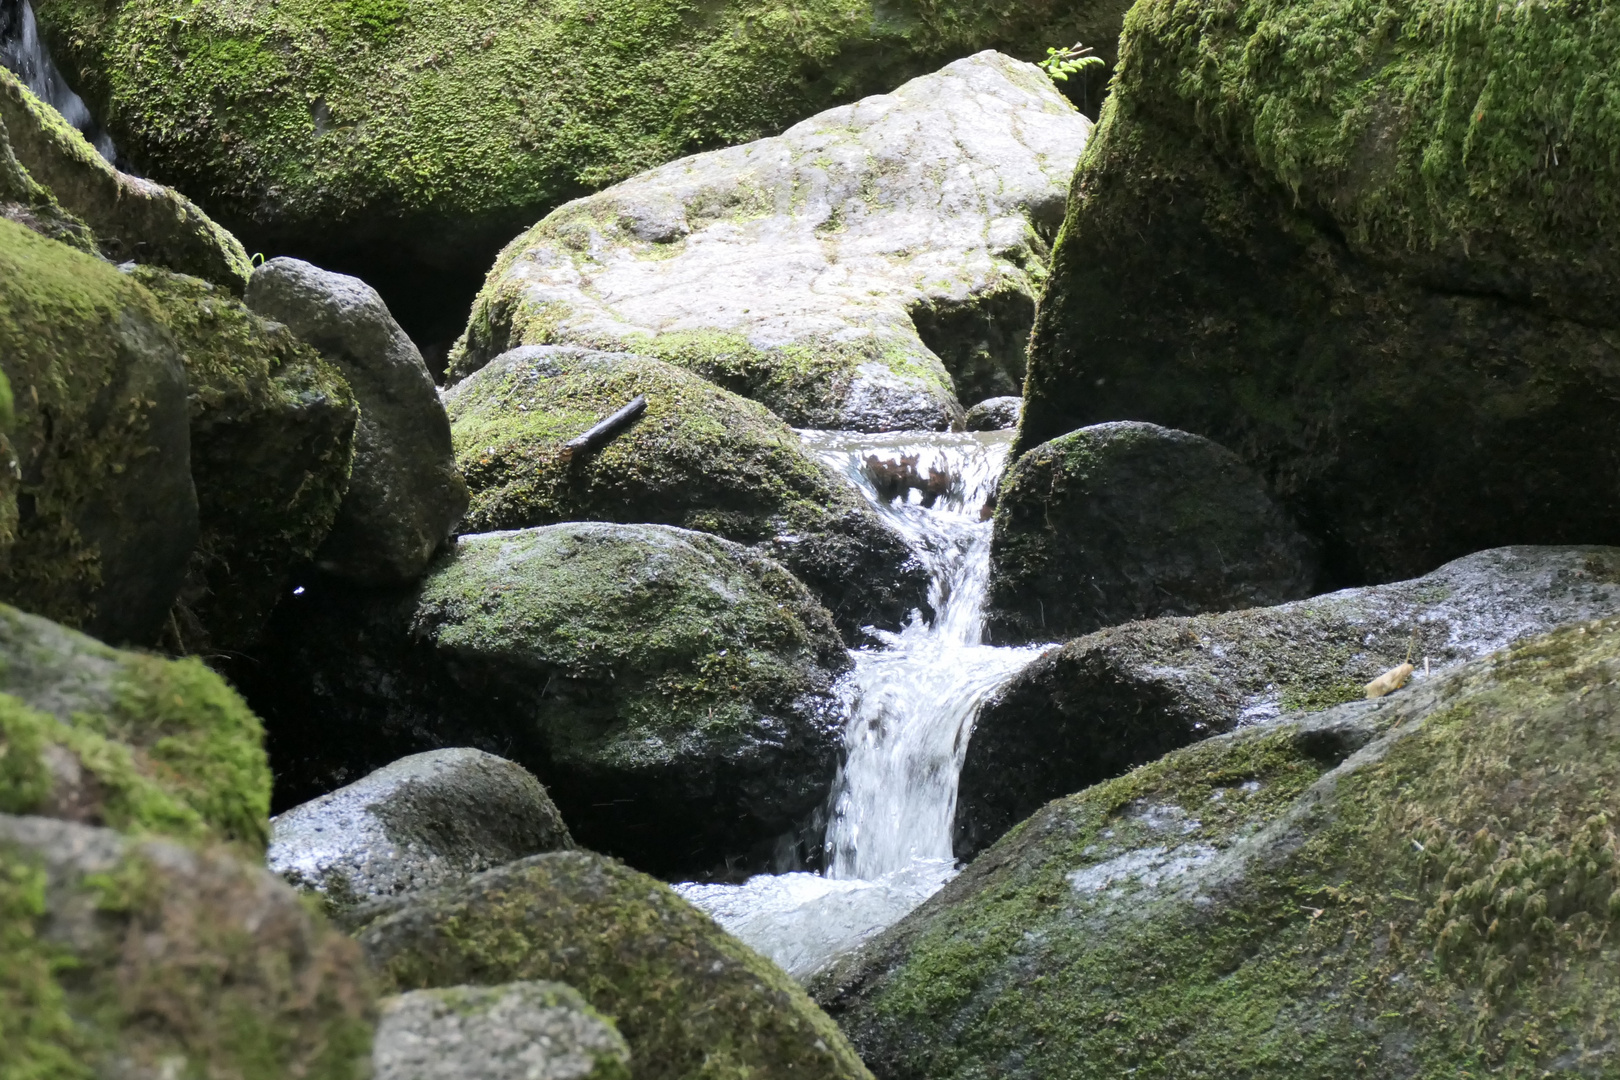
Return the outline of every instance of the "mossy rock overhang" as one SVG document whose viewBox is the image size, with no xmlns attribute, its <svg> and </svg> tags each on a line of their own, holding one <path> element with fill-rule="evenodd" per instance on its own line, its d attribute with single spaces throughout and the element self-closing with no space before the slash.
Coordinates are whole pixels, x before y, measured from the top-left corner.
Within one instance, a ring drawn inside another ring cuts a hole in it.
<svg viewBox="0 0 1620 1080">
<path fill-rule="evenodd" d="M 524 346 L 506 353 L 444 393 L 459 467 L 473 495 L 459 531 L 473 533 L 583 520 L 663 523 L 706 532 L 754 547 L 779 561 L 815 592 L 850 641 L 867 625 L 897 631 L 916 609 L 927 611 L 928 573 L 898 533 L 883 522 L 845 479 L 833 475 L 807 453 L 798 435 L 767 409 L 675 366 L 651 358 L 566 347 Z M 647 400 L 645 413 L 598 451 L 568 454 L 563 445 L 638 396 Z"/>
<path fill-rule="evenodd" d="M 1023 0 L 1007 5 L 819 0 L 791 9 L 763 0 L 737 0 L 700 9 L 671 0 L 438 3 L 376 0 L 194 4 L 186 0 L 42 0 L 36 6 L 40 30 L 59 64 L 139 172 L 184 191 L 256 250 L 299 256 L 361 277 L 379 288 L 419 341 L 450 343 L 491 260 L 503 243 L 564 201 L 680 156 L 769 135 L 830 106 L 894 87 L 957 57 L 990 47 L 1035 60 L 1050 46 L 1082 39 L 1112 60 L 1126 0 Z"/>
<path fill-rule="evenodd" d="M 803 859 L 819 855 L 819 836 L 800 833 L 830 790 L 842 744 L 841 708 L 832 682 L 851 663 L 828 613 L 782 565 L 738 544 L 674 527 L 586 522 L 460 537 L 417 586 L 395 591 L 364 590 L 314 578 L 277 610 L 263 648 L 230 672 L 266 721 L 280 807 L 296 805 L 408 754 L 443 746 L 473 746 L 520 763 L 542 780 L 580 844 L 619 856 L 650 873 L 687 876 L 710 873 L 729 862 L 746 870 L 769 866 L 779 842 L 799 845 Z"/>
<path fill-rule="evenodd" d="M 1469 0 L 1362 7 L 1326 0 L 1287 4 L 1147 1 L 1128 16 L 1112 95 L 1078 172 L 1033 339 L 1020 451 L 1083 424 L 1129 417 L 1196 432 L 1231 448 L 1256 468 L 1323 547 L 1335 585 L 1408 578 L 1469 551 L 1510 543 L 1589 543 L 1620 535 L 1620 451 L 1610 437 L 1620 406 L 1613 371 L 1620 334 L 1620 125 L 1613 97 L 1589 91 L 1620 76 L 1620 41 L 1613 6 L 1564 3 L 1499 8 Z"/>
<path fill-rule="evenodd" d="M 1610 620 L 1562 628 L 1388 697 L 1219 736 L 1045 807 L 986 852 L 925 905 L 816 982 L 812 993 L 836 1018 L 878 1076 L 943 1080 L 1000 1073 L 1102 1079 L 1130 1070 L 1171 1078 L 1219 1075 L 1283 1079 L 1310 1076 L 1606 1075 L 1613 1067 L 1608 1020 L 1620 998 L 1615 895 L 1620 886 L 1620 691 L 1620 623 Z"/>
</svg>

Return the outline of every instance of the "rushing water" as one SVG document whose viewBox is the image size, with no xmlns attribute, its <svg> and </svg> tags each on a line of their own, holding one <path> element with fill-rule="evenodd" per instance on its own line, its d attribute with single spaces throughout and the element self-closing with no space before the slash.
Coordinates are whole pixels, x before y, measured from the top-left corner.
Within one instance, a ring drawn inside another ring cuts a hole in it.
<svg viewBox="0 0 1620 1080">
<path fill-rule="evenodd" d="M 678 888 L 732 932 L 800 978 L 900 918 L 945 884 L 954 873 L 951 839 L 958 780 L 973 721 L 982 702 L 1041 651 L 1041 647 L 995 648 L 981 643 L 990 540 L 987 506 L 1006 461 L 1012 433 L 901 433 L 875 436 L 841 432 L 803 432 L 806 447 L 849 480 L 904 537 L 929 570 L 932 621 L 918 615 L 899 633 L 873 631 L 880 646 L 852 651 L 855 666 L 842 685 L 848 709 L 846 757 L 830 799 L 825 878 L 805 873 L 756 877 L 740 886 L 684 885 Z"/>
<path fill-rule="evenodd" d="M 29 0 L 0 0 L 0 65 L 10 69 L 39 98 L 55 108 L 67 121 L 84 134 L 101 156 L 111 163 L 116 163 L 116 151 L 112 140 L 100 127 L 81 98 L 70 88 L 40 39 L 35 15 Z"/>
</svg>

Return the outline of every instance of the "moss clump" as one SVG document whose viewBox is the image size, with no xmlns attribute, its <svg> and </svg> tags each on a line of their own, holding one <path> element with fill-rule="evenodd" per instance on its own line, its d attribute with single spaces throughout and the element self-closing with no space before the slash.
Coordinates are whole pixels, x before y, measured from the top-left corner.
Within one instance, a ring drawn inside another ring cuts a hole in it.
<svg viewBox="0 0 1620 1080">
<path fill-rule="evenodd" d="M 309 562 L 331 529 L 348 484 L 359 408 L 341 372 L 279 324 L 260 318 L 222 289 L 203 281 L 151 267 L 137 267 L 132 275 L 155 297 L 183 353 L 188 380 L 192 473 L 197 492 L 201 532 L 165 644 L 180 652 L 235 651 L 248 645 L 263 627 L 293 568 Z"/>
<path fill-rule="evenodd" d="M 84 1058 L 87 1039 L 73 1016 L 58 976 L 72 964 L 71 957 L 63 946 L 42 939 L 38 929 L 46 914 L 46 873 L 41 866 L 0 847 L 0 960 L 0 1045 L 4 1045 L 7 1073 L 43 1080 L 90 1080 L 94 1073 Z"/>
<path fill-rule="evenodd" d="M 992 848 L 935 900 L 821 985 L 820 996 L 885 1075 L 980 1076 L 1017 1056 L 1034 1074 L 1103 1077 L 1131 1069 L 1163 1077 L 1344 1075 L 1435 1077 L 1603 1072 L 1609 1021 L 1620 1002 L 1613 934 L 1620 912 L 1612 795 L 1620 778 L 1620 698 L 1610 685 L 1620 670 L 1620 622 L 1574 625 L 1461 668 L 1426 686 L 1378 702 L 1345 706 L 1312 724 L 1296 721 L 1208 741 L 1047 807 Z"/>
<path fill-rule="evenodd" d="M 0 217 L 24 226 L 48 238 L 60 241 L 87 253 L 96 253 L 95 240 L 86 224 L 62 208 L 51 192 L 36 182 L 25 167 L 17 160 L 4 120 L 0 117 Z"/>
<path fill-rule="evenodd" d="M 420 895 L 360 933 L 362 947 L 389 989 L 404 990 L 469 983 L 496 984 L 522 979 L 558 980 L 576 987 L 595 1008 L 612 1017 L 630 1046 L 636 1076 L 653 1080 L 801 1075 L 865 1078 L 870 1075 L 836 1027 L 782 971 L 731 937 L 666 886 L 597 854 L 569 852 L 535 856 L 483 874 L 461 887 Z"/>
<path fill-rule="evenodd" d="M 0 812 L 42 814 L 109 826 L 128 832 L 229 840 L 261 853 L 268 840 L 270 778 L 259 721 L 229 686 L 195 659 L 175 661 L 111 649 L 87 637 L 9 608 L 0 611 Z"/>
</svg>

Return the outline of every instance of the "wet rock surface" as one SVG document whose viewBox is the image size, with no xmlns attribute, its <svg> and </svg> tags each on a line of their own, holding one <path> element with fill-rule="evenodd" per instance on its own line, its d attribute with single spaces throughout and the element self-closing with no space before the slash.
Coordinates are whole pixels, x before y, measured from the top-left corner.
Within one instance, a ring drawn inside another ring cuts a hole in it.
<svg viewBox="0 0 1620 1080">
<path fill-rule="evenodd" d="M 266 865 L 294 885 L 320 894 L 329 908 L 337 909 L 385 899 L 410 891 L 454 883 L 475 873 L 531 855 L 573 847 L 568 830 L 542 785 L 523 767 L 481 750 L 453 748 L 410 755 L 342 788 L 273 817 Z"/>
<path fill-rule="evenodd" d="M 1178 747 L 1237 727 L 1269 722 L 1286 711 L 1319 709 L 1362 697 L 1364 684 L 1410 658 L 1420 685 L 1430 671 L 1477 658 L 1565 623 L 1620 614 L 1620 549 L 1605 547 L 1513 547 L 1477 553 L 1409 581 L 1337 592 L 1271 608 L 1129 623 L 1078 638 L 1036 660 L 987 703 L 977 719 L 962 768 L 955 824 L 955 854 L 969 858 L 1048 802 L 1148 762 Z"/>
<path fill-rule="evenodd" d="M 971 400 L 1016 390 L 1023 374 L 1023 346 L 1063 192 L 1091 127 L 1037 68 L 994 53 L 980 53 L 879 96 L 812 117 L 773 138 L 676 161 L 557 210 L 504 251 L 475 306 L 466 337 L 451 360 L 451 375 L 466 375 L 512 345 L 577 343 L 647 354 L 679 365 L 764 404 L 795 426 L 873 431 L 953 428 L 962 422 L 956 391 Z"/>
<path fill-rule="evenodd" d="M 966 411 L 965 424 L 968 431 L 990 431 L 1016 428 L 1022 413 L 1023 399 L 1017 396 L 999 396 L 984 399 Z"/>
<path fill-rule="evenodd" d="M 1137 422 L 1115 422 L 1084 428 L 1031 449 L 1012 463 L 998 490 L 986 622 L 991 640 L 1009 643 L 1058 640 L 1136 619 L 1275 604 L 1309 594 L 1315 575 L 1313 552 L 1285 513 L 1272 502 L 1261 479 L 1224 448 L 1198 436 Z"/>
</svg>

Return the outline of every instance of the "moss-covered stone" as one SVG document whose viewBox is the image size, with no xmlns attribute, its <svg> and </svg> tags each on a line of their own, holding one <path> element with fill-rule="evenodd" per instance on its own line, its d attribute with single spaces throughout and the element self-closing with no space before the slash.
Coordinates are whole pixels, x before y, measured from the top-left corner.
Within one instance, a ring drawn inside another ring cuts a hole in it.
<svg viewBox="0 0 1620 1080">
<path fill-rule="evenodd" d="M 870 1075 L 840 1032 L 787 975 L 730 936 L 666 886 L 601 856 L 580 851 L 540 855 L 483 873 L 462 886 L 420 896 L 361 931 L 360 944 L 387 988 L 402 990 L 470 983 L 497 984 L 519 979 L 560 980 L 577 988 L 594 1007 L 613 1018 L 630 1046 L 635 1075 L 643 1080 L 713 1079 L 799 1076 L 863 1079 Z"/>
<path fill-rule="evenodd" d="M 198 531 L 197 504 L 190 473 L 185 371 L 182 359 L 151 295 L 102 260 L 36 235 L 12 221 L 0 221 L 0 365 L 9 381 L 15 406 L 13 441 L 20 469 L 17 538 L 0 576 L 0 599 L 116 642 L 152 643 L 178 591 Z"/>
<path fill-rule="evenodd" d="M 277 612 L 265 651 L 236 669 L 248 698 L 266 716 L 281 806 L 303 802 L 409 753 L 441 746 L 474 746 L 521 763 L 542 779 L 579 842 L 660 874 L 709 873 L 731 860 L 747 868 L 768 865 L 777 840 L 821 806 L 831 785 L 841 744 L 841 722 L 831 683 L 850 663 L 830 617 L 804 586 L 774 561 L 720 538 L 660 525 L 576 523 L 461 537 L 416 588 L 372 593 L 316 579 Z"/>
<path fill-rule="evenodd" d="M 1376 1077 L 1602 1075 L 1609 1069 L 1609 1019 L 1620 1001 L 1614 927 L 1620 916 L 1620 848 L 1614 828 L 1620 784 L 1620 624 L 1612 620 L 1568 627 L 1459 668 L 1418 689 L 1211 739 L 1047 807 L 1005 837 L 935 898 L 820 982 L 817 991 L 879 1076 L 942 1079 L 1000 1074 L 1110 1078 L 1117 1075 L 1278 1077 L 1362 1075 Z"/>
<path fill-rule="evenodd" d="M 952 58 L 993 46 L 1030 59 L 1080 36 L 1110 58 L 1127 2 L 1027 0 L 1008 5 L 821 0 L 789 9 L 765 0 L 736 0 L 698 7 L 676 0 L 486 0 L 455 4 L 378 0 L 251 0 L 227 5 L 176 0 L 43 0 L 35 7 L 54 56 L 140 170 L 193 196 L 257 248 L 291 252 L 363 276 L 404 313 L 431 303 L 450 320 L 438 334 L 412 325 L 417 337 L 453 339 L 470 296 L 499 246 L 563 201 L 687 153 L 765 136 L 831 105 L 891 88 Z M 445 273 L 457 282 L 446 303 Z"/>
<path fill-rule="evenodd" d="M 374 1013 L 371 991 L 353 943 L 329 928 L 268 872 L 218 848 L 193 850 L 165 840 L 131 841 L 114 832 L 43 818 L 0 815 L 0 1064 L 9 1076 L 64 1080 L 110 1076 L 236 1076 L 256 1080 L 295 1075 L 317 1080 L 360 1080 L 366 1076 Z"/>
<path fill-rule="evenodd" d="M 195 659 L 173 661 L 142 653 L 116 650 L 36 616 L 0 606 L 0 812 L 47 815 L 137 833 L 157 833 L 188 839 L 216 839 L 239 843 L 258 856 L 267 844 L 270 778 L 260 722 L 229 686 Z"/>
<path fill-rule="evenodd" d="M 0 217 L 17 223 L 48 238 L 58 240 L 87 253 L 96 253 L 94 236 L 84 222 L 62 208 L 51 192 L 36 182 L 15 155 L 3 117 L 0 117 Z"/>
<path fill-rule="evenodd" d="M 1583 543 L 1617 534 L 1620 492 L 1602 479 L 1620 469 L 1607 435 L 1620 411 L 1610 373 L 1620 353 L 1620 253 L 1610 224 L 1620 211 L 1617 99 L 1591 90 L 1620 74 L 1615 8 L 1567 2 L 1501 8 L 1475 0 L 1405 0 L 1385 6 L 1330 0 L 1188 3 L 1152 0 L 1128 18 L 1114 94 L 1081 166 L 1035 333 L 1021 449 L 1085 424 L 1128 416 L 1206 435 L 1240 453 L 1325 546 L 1328 567 L 1342 584 L 1411 576 L 1468 551 L 1509 543 Z"/>
<path fill-rule="evenodd" d="M 846 635 L 853 636 L 866 624 L 894 630 L 927 601 L 928 576 L 900 536 L 880 520 L 853 489 L 809 458 L 796 434 L 764 408 L 671 365 L 638 356 L 529 346 L 508 353 L 445 393 L 459 466 L 472 492 L 472 502 L 460 528 L 469 533 L 581 520 L 664 523 L 720 535 L 772 555 L 816 592 Z M 635 424 L 596 453 L 565 459 L 562 445 L 639 394 L 648 397 L 647 410 Z"/>
<path fill-rule="evenodd" d="M 165 644 L 179 652 L 237 651 L 251 643 L 269 616 L 293 568 L 309 561 L 330 531 L 347 487 L 358 411 L 353 394 L 340 372 L 281 325 L 258 317 L 226 291 L 200 279 L 149 267 L 136 267 L 131 274 L 155 299 L 183 354 L 188 383 L 192 474 L 198 498 L 201 529 Z"/>
<path fill-rule="evenodd" d="M 57 203 L 87 224 L 94 234 L 95 249 L 113 261 L 131 260 L 156 264 L 213 281 L 241 295 L 252 269 L 242 244 L 181 195 L 158 184 L 117 171 L 54 109 L 34 96 L 14 73 L 0 68 L 0 123 L 5 124 L 14 154 L 36 182 L 50 191 Z"/>
</svg>

